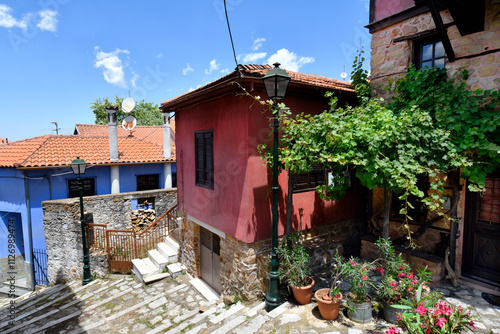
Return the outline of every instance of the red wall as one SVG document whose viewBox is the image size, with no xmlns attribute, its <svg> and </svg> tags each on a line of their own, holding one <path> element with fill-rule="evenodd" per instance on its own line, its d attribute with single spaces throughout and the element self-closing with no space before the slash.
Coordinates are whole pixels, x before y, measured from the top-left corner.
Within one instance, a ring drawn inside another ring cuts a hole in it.
<svg viewBox="0 0 500 334">
<path fill-rule="evenodd" d="M 398 13 L 415 6 L 414 0 L 375 0 L 375 16 L 374 20 L 377 21 Z"/>
<path fill-rule="evenodd" d="M 176 112 L 178 175 L 178 199 L 180 208 L 189 215 L 247 243 L 263 240 L 271 237 L 271 192 L 272 172 L 268 171 L 257 151 L 257 145 L 265 140 L 270 131 L 269 124 L 270 112 L 264 110 L 261 105 L 255 104 L 249 109 L 253 101 L 248 98 L 230 94 L 223 97 L 200 104 L 189 109 Z M 338 202 L 322 201 L 314 191 L 294 195 L 294 226 L 298 226 L 298 208 L 304 208 L 303 229 L 344 220 L 357 216 L 365 210 L 366 198 L 365 193 L 360 186 L 354 186 L 344 199 Z M 195 186 L 195 178 L 194 131 L 214 129 L 214 190 Z M 286 104 L 295 112 L 316 113 L 328 109 L 327 101 L 312 101 L 287 97 Z M 281 188 L 279 198 L 280 234 L 284 233 L 286 200 L 282 193 L 287 193 L 287 174 L 282 172 L 279 179 Z"/>
</svg>

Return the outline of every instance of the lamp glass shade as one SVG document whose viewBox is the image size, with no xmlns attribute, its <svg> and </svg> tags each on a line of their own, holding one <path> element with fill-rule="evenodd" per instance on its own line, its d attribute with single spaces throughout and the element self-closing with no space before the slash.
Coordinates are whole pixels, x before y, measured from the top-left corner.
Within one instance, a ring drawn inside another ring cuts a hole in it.
<svg viewBox="0 0 500 334">
<path fill-rule="evenodd" d="M 77 175 L 84 174 L 86 169 L 87 163 L 83 160 L 78 157 L 76 158 L 78 159 L 73 160 L 70 165 L 72 169 L 74 174 Z"/>
<path fill-rule="evenodd" d="M 262 78 L 265 88 L 268 99 L 284 99 L 285 97 L 288 86 L 291 79 L 287 72 L 279 67 L 279 62 L 274 64 L 275 67 L 267 71 L 266 75 Z"/>
</svg>

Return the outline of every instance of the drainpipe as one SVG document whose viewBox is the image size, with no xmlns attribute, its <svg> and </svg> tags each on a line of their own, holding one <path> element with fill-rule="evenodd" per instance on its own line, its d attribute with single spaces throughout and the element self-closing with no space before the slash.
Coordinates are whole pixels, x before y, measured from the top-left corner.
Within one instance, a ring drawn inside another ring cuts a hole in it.
<svg viewBox="0 0 500 334">
<path fill-rule="evenodd" d="M 23 170 L 20 172 L 24 175 L 25 192 L 26 204 L 27 208 L 28 228 L 28 239 L 29 243 L 30 261 L 30 287 L 33 292 L 35 289 L 35 276 L 34 263 L 33 248 L 32 231 L 31 208 L 30 202 L 29 181 L 28 177 Z"/>
<path fill-rule="evenodd" d="M 165 159 L 171 159 L 171 146 L 170 144 L 171 140 L 170 115 L 170 111 L 163 111 L 163 151 Z M 164 189 L 172 188 L 172 180 L 171 163 L 164 163 Z"/>
<path fill-rule="evenodd" d="M 118 109 L 118 107 L 112 106 L 107 106 L 106 108 L 108 112 L 108 136 L 109 144 L 110 160 L 115 161 L 119 160 L 118 148 L 117 129 L 116 112 Z M 115 194 L 120 193 L 119 172 L 119 165 L 113 165 L 110 167 L 111 187 L 111 194 Z"/>
</svg>

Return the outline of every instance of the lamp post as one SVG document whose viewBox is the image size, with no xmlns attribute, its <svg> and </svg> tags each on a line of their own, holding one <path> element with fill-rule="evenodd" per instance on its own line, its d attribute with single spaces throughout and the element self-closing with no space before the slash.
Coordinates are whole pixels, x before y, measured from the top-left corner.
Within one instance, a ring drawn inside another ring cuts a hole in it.
<svg viewBox="0 0 500 334">
<path fill-rule="evenodd" d="M 84 216 L 83 197 L 83 184 L 81 176 L 85 173 L 85 171 L 87 164 L 85 161 L 77 157 L 77 159 L 73 160 L 70 165 L 72 169 L 74 174 L 78 176 L 78 183 L 80 202 L 80 212 L 81 232 L 82 236 L 83 256 L 83 278 L 82 285 L 85 285 L 91 282 L 91 274 L 89 260 L 89 251 L 87 246 L 86 233 L 86 224 Z"/>
<path fill-rule="evenodd" d="M 277 103 L 277 99 L 284 99 L 288 85 L 291 79 L 285 70 L 279 68 L 280 63 L 275 63 L 273 68 L 268 71 L 262 79 L 265 87 L 268 99 L 273 99 L 275 102 L 273 106 L 273 172 L 272 195 L 272 231 L 271 268 L 269 275 L 269 283 L 268 292 L 265 299 L 265 307 L 268 312 L 272 310 L 281 304 L 282 300 L 279 289 L 279 275 L 278 277 L 279 261 L 276 251 L 278 240 L 278 192 L 279 188 L 278 179 L 278 169 L 279 125 Z"/>
</svg>

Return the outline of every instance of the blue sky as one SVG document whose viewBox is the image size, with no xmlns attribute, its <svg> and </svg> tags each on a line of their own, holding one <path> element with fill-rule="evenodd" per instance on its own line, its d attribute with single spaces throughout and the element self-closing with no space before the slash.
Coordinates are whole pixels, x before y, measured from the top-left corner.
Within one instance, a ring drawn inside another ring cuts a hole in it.
<svg viewBox="0 0 500 334">
<path fill-rule="evenodd" d="M 68 0 L 0 1 L 0 137 L 13 141 L 54 133 L 55 126 L 50 122 L 58 122 L 61 134 L 71 134 L 76 123 L 93 124 L 95 119 L 89 105 L 98 98 L 121 96 L 153 102 L 157 104 L 208 83 L 234 70 L 235 64 L 225 18 L 223 0 L 150 1 Z M 234 43 L 239 64 L 264 64 L 279 61 L 283 68 L 310 74 L 316 74 L 339 79 L 344 69 L 349 73 L 357 49 L 362 45 L 369 51 L 370 36 L 365 26 L 368 22 L 368 0 L 265 1 L 259 0 L 226 0 Z"/>
</svg>

